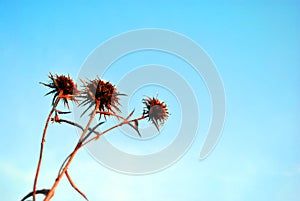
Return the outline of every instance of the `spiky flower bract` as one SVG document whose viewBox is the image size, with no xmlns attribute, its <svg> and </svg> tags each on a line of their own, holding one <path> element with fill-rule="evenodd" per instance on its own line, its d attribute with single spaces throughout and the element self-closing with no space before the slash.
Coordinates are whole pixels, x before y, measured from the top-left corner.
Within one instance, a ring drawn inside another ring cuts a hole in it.
<svg viewBox="0 0 300 201">
<path fill-rule="evenodd" d="M 159 125 L 163 125 L 165 121 L 168 117 L 168 112 L 167 105 L 163 102 L 158 99 L 153 97 L 153 98 L 148 97 L 145 99 L 143 99 L 143 103 L 146 105 L 144 109 L 143 115 L 148 115 L 149 119 L 149 121 L 153 121 L 152 122 L 156 127 L 159 131 Z"/>
<path fill-rule="evenodd" d="M 100 112 L 100 116 L 101 118 L 101 114 L 109 115 L 111 113 L 121 112 L 120 111 L 118 107 L 120 105 L 119 100 L 119 95 L 124 95 L 118 93 L 116 87 L 109 82 L 96 78 L 98 79 L 90 80 L 86 83 L 87 82 L 82 81 L 84 85 L 85 89 L 81 92 L 81 98 L 83 98 L 82 102 L 81 103 L 82 106 L 88 105 L 88 108 L 84 111 L 82 115 L 92 107 L 96 105 L 96 104 L 98 100 L 99 104 L 98 111 Z M 107 112 L 106 114 L 104 113 Z"/>
<path fill-rule="evenodd" d="M 54 76 L 50 73 L 49 77 L 51 80 L 48 84 L 41 82 L 40 83 L 52 89 L 53 90 L 44 95 L 54 94 L 54 95 L 52 102 L 53 105 L 57 98 L 63 99 L 65 105 L 69 108 L 68 100 L 75 101 L 76 101 L 76 96 L 78 92 L 77 88 L 73 80 L 68 76 L 61 75 L 57 75 L 57 74 Z"/>
</svg>

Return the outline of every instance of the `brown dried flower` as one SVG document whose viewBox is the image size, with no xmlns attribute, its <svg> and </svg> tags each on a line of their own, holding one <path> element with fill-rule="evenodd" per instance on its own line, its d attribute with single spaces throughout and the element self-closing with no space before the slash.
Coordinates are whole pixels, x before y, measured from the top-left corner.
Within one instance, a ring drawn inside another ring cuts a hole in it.
<svg viewBox="0 0 300 201">
<path fill-rule="evenodd" d="M 61 75 L 57 75 L 57 74 L 54 76 L 50 73 L 49 77 L 51 80 L 48 84 L 41 82 L 40 83 L 54 90 L 51 91 L 44 95 L 44 96 L 54 93 L 54 98 L 53 96 L 52 105 L 57 99 L 58 98 L 63 99 L 65 105 L 69 108 L 68 100 L 75 101 L 76 101 L 76 96 L 78 92 L 77 88 L 75 84 L 72 79 L 68 76 Z"/>
<path fill-rule="evenodd" d="M 153 97 L 153 98 L 148 97 L 145 99 L 143 99 L 143 102 L 146 106 L 144 110 L 143 115 L 147 115 L 149 116 L 149 120 L 150 122 L 150 119 L 159 131 L 159 124 L 162 125 L 163 125 L 165 121 L 168 117 L 168 112 L 167 105 L 163 102 L 162 102 L 158 99 Z"/>
<path fill-rule="evenodd" d="M 98 78 L 97 79 L 91 80 L 87 83 L 83 81 L 82 81 L 85 87 L 85 88 L 81 93 L 81 98 L 83 98 L 83 100 L 81 103 L 82 106 L 89 105 L 87 109 L 84 111 L 82 115 L 93 106 L 95 106 L 98 100 L 99 102 L 99 109 L 98 107 L 100 114 L 101 117 L 101 114 L 109 115 L 111 111 L 111 113 L 121 112 L 120 111 L 118 107 L 120 105 L 119 100 L 119 95 L 124 95 L 118 93 L 116 87 L 109 82 L 104 81 Z M 104 113 L 107 112 L 106 114 Z"/>
</svg>

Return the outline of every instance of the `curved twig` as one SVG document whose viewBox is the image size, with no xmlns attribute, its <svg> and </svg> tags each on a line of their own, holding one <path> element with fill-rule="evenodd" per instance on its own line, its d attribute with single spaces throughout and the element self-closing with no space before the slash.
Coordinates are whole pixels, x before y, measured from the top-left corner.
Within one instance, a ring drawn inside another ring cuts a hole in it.
<svg viewBox="0 0 300 201">
<path fill-rule="evenodd" d="M 71 154 L 69 155 L 68 156 L 64 161 L 61 166 L 59 170 L 58 175 L 59 176 L 61 172 L 64 167 L 65 164 L 69 158 L 70 158 Z"/>
<path fill-rule="evenodd" d="M 84 193 L 80 191 L 73 181 L 72 180 L 67 170 L 65 173 L 72 187 L 83 197 L 88 201 L 88 199 Z"/>
<path fill-rule="evenodd" d="M 36 190 L 35 194 L 44 194 L 46 197 L 47 195 L 48 194 L 50 190 L 48 189 L 43 189 L 39 190 Z M 28 198 L 32 196 L 33 196 L 33 191 L 29 193 L 23 198 L 22 199 L 21 201 L 24 201 Z"/>
<path fill-rule="evenodd" d="M 83 138 L 82 143 L 87 139 L 89 138 L 89 137 L 93 132 L 97 134 L 95 135 L 100 135 L 100 133 L 94 131 L 98 128 L 98 127 L 104 123 L 106 122 L 101 122 L 99 123 L 94 127 L 93 127 L 89 133 Z"/>
<path fill-rule="evenodd" d="M 83 131 L 84 131 L 84 128 L 80 125 L 74 122 L 68 120 L 62 119 L 57 119 L 55 120 L 54 118 L 50 119 L 56 121 L 54 122 L 62 123 L 66 123 L 77 127 Z M 90 132 L 94 132 L 95 134 L 99 134 L 99 132 L 95 131 L 96 130 L 92 131 L 94 130 L 90 128 L 88 129 Z"/>
</svg>

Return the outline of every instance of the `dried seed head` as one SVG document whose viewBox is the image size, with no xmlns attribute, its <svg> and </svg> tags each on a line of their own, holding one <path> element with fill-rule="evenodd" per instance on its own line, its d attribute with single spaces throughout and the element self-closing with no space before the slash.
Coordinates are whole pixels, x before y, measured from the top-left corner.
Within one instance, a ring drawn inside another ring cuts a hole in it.
<svg viewBox="0 0 300 201">
<path fill-rule="evenodd" d="M 109 82 L 104 81 L 100 79 L 96 79 L 92 80 L 87 83 L 83 82 L 85 88 L 81 93 L 83 100 L 81 103 L 82 106 L 89 105 L 87 109 L 84 111 L 82 115 L 89 109 L 93 106 L 95 106 L 98 100 L 99 102 L 99 106 L 98 108 L 99 112 L 107 112 L 106 116 L 107 114 L 108 116 L 110 112 L 113 113 L 120 112 L 119 108 L 117 107 L 121 104 L 119 104 L 119 98 L 118 96 L 122 94 L 118 94 L 116 87 Z"/>
<path fill-rule="evenodd" d="M 168 112 L 167 105 L 163 102 L 156 98 L 152 98 L 148 97 L 145 99 L 143 99 L 143 103 L 146 105 L 144 109 L 143 115 L 148 115 L 149 117 L 149 121 L 151 120 L 152 122 L 156 127 L 159 131 L 159 124 L 162 125 L 163 125 L 167 118 L 169 113 Z"/>
<path fill-rule="evenodd" d="M 54 103 L 58 98 L 63 99 L 65 105 L 69 108 L 68 100 L 74 101 L 78 101 L 76 100 L 76 96 L 78 93 L 78 91 L 76 86 L 72 79 L 68 76 L 61 75 L 57 75 L 57 74 L 54 76 L 50 73 L 49 77 L 51 80 L 48 84 L 41 82 L 40 83 L 52 89 L 53 90 L 49 92 L 45 95 L 54 94 L 53 101 L 52 99 L 52 104 L 54 104 Z"/>
</svg>

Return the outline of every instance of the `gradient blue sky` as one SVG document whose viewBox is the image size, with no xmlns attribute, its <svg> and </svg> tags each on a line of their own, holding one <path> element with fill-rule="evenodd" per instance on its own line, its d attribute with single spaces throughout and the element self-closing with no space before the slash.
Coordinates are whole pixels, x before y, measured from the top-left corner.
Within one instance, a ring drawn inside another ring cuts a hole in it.
<svg viewBox="0 0 300 201">
<path fill-rule="evenodd" d="M 46 81 L 48 72 L 57 73 L 69 73 L 71 77 L 76 77 L 84 60 L 95 47 L 115 35 L 135 29 L 148 28 L 161 28 L 179 32 L 194 40 L 208 53 L 215 63 L 223 80 L 226 92 L 227 114 L 222 137 L 213 153 L 203 161 L 198 160 L 199 153 L 209 121 L 209 102 L 206 94 L 203 102 L 199 101 L 200 107 L 204 108 L 203 119 L 197 138 L 186 155 L 172 167 L 156 174 L 144 176 L 135 176 L 123 175 L 109 170 L 95 162 L 85 150 L 81 151 L 70 168 L 70 173 L 78 185 L 91 200 L 120 201 L 154 200 L 175 201 L 192 200 L 219 201 L 251 201 L 255 200 L 292 201 L 299 201 L 300 181 L 299 92 L 300 70 L 300 6 L 299 1 L 245 1 L 241 0 L 223 1 L 117 1 L 113 3 L 94 1 L 71 1 L 63 3 L 58 1 L 46 4 L 29 1 L 0 1 L 0 64 L 2 71 L 0 75 L 2 96 L 1 100 L 2 110 L 1 120 L 2 134 L 0 158 L 0 183 L 2 200 L 18 200 L 31 190 L 37 161 L 41 134 L 47 114 L 50 109 L 50 97 L 42 97 L 47 90 L 38 84 L 39 81 Z M 72 150 L 77 138 L 74 129 L 68 126 L 50 125 L 39 187 L 46 188 L 52 184 L 58 168 L 64 158 Z M 54 200 L 83 200 L 64 180 L 57 191 Z M 194 86 L 198 98 L 202 98 L 201 89 L 205 95 L 205 87 Z M 161 58 L 157 60 L 154 53 L 151 61 L 140 64 L 159 62 L 168 62 Z M 138 54 L 133 56 L 133 60 L 142 61 Z M 202 81 L 189 79 L 192 85 Z"/>
</svg>

